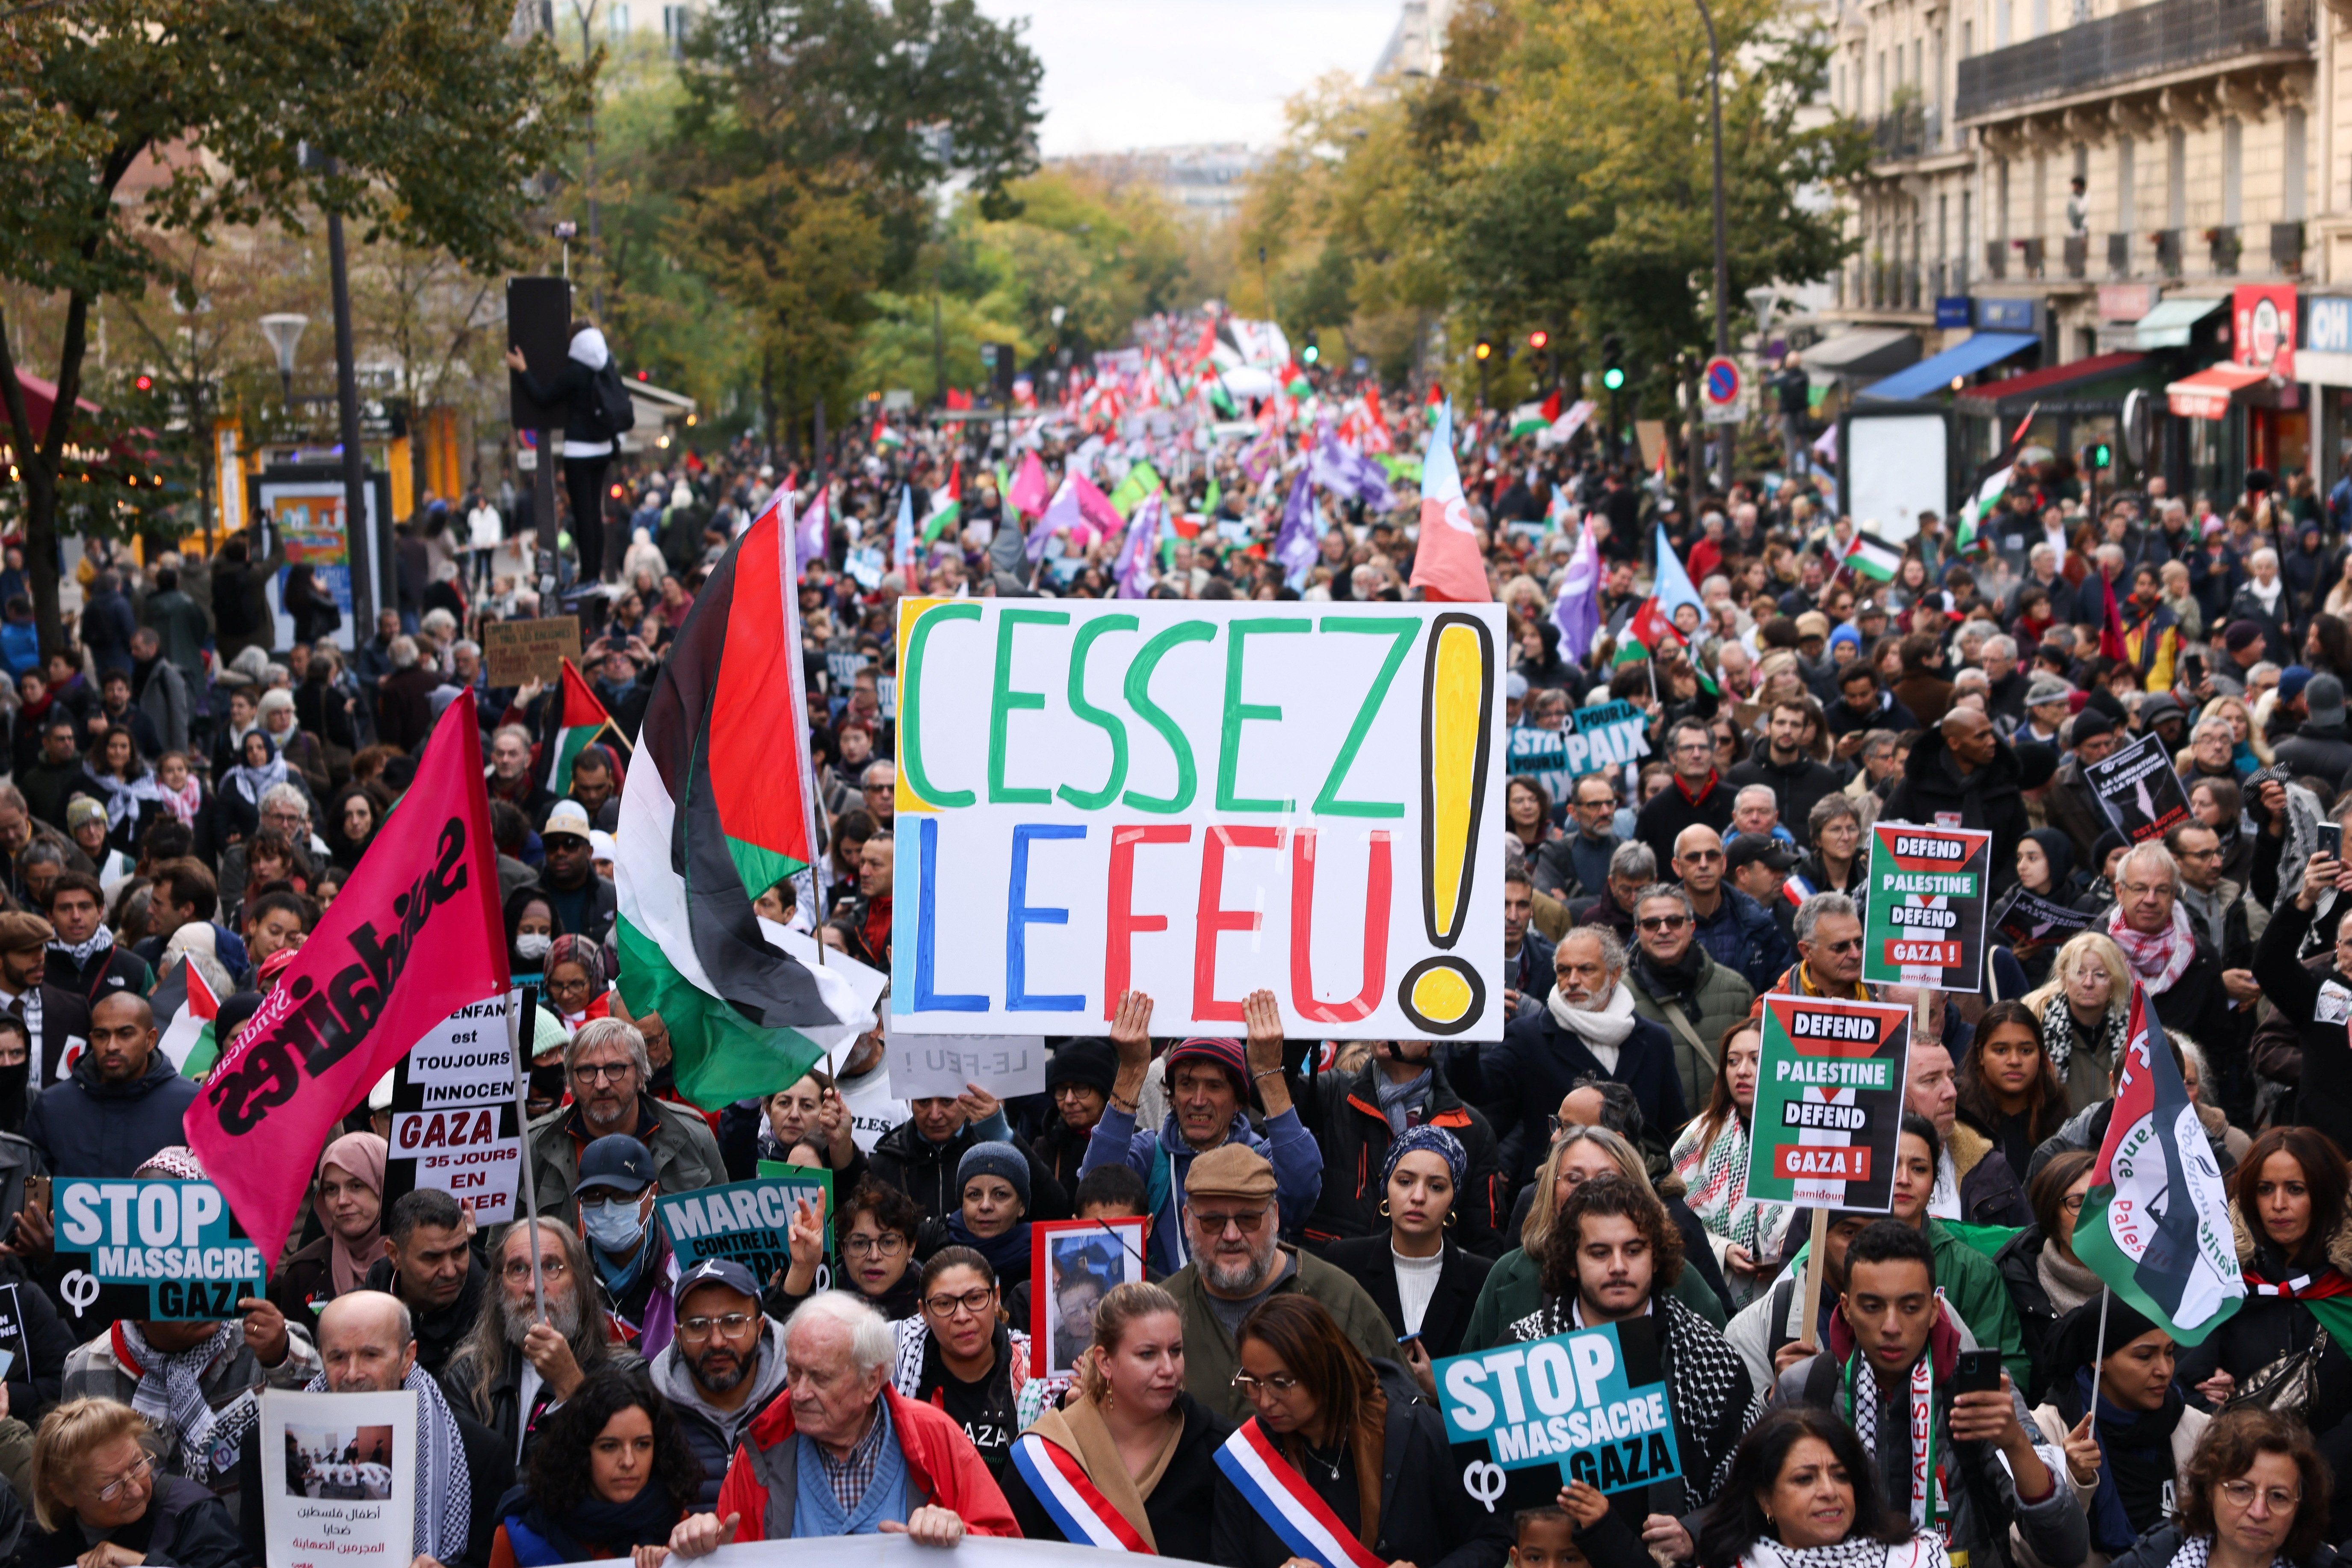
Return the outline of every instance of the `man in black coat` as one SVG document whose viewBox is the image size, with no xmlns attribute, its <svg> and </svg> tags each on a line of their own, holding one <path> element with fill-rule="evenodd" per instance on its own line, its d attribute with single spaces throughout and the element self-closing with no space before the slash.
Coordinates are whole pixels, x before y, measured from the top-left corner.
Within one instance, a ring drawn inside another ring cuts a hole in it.
<svg viewBox="0 0 2352 1568">
<path fill-rule="evenodd" d="M 1624 979 L 1626 952 L 1613 934 L 1599 928 L 1577 926 L 1562 939 L 1556 954 L 1556 985 L 1546 1010 L 1510 1023 L 1500 1048 L 1489 1047 L 1476 1056 L 1478 1097 L 1490 1123 L 1501 1131 L 1501 1167 L 1516 1184 L 1531 1179 L 1549 1147 L 1549 1118 L 1579 1079 L 1588 1076 L 1623 1083 L 1633 1091 L 1643 1113 L 1644 1152 L 1654 1142 L 1662 1155 L 1688 1117 L 1669 1036 L 1662 1025 L 1639 1017 Z M 1455 1047 L 1454 1063 L 1465 1060 L 1463 1047 Z"/>
<path fill-rule="evenodd" d="M 325 1369 L 310 1391 L 339 1393 L 415 1393 L 419 1422 L 435 1424 L 461 1448 L 467 1476 L 467 1496 L 438 1499 L 440 1506 L 421 1506 L 415 1553 L 451 1568 L 486 1568 L 499 1518 L 497 1504 L 514 1481 L 514 1457 L 501 1437 L 450 1405 L 434 1379 L 418 1365 L 406 1308 L 394 1298 L 376 1291 L 358 1289 L 329 1302 L 319 1319 L 319 1349 Z M 243 1437 L 238 1460 L 240 1526 L 252 1562 L 266 1562 L 268 1542 L 259 1441 L 263 1426 L 257 1422 Z M 415 1474 L 412 1484 L 422 1489 L 450 1479 L 446 1470 L 436 1478 Z M 403 1454 L 394 1462 L 415 1465 L 414 1454 Z M 461 1532 L 464 1548 L 453 1550 Z"/>
<path fill-rule="evenodd" d="M 1810 847 L 1808 818 L 1814 803 L 1843 787 L 1843 781 L 1834 769 L 1814 759 L 1803 747 L 1803 733 L 1811 716 L 1805 705 L 1793 701 L 1775 702 L 1769 715 L 1766 745 L 1729 771 L 1725 781 L 1735 789 L 1759 784 L 1773 790 L 1780 818 L 1801 848 Z"/>
<path fill-rule="evenodd" d="M 2319 1130 L 2345 1148 L 2352 1138 L 2352 1053 L 2346 1049 L 2347 1022 L 2352 1022 L 2352 921 L 2337 924 L 2332 956 L 2297 962 L 2320 895 L 2341 887 L 2352 888 L 2352 874 L 2339 859 L 2315 853 L 2307 862 L 2302 887 L 2273 914 L 2252 960 L 2254 979 L 2277 1007 L 2277 1021 L 2265 1030 L 2292 1024 L 2301 1049 L 2301 1066 L 2287 1121 Z"/>
<path fill-rule="evenodd" d="M 2032 826 L 2022 794 L 2024 771 L 2017 753 L 1984 713 L 1971 707 L 1953 708 L 1934 731 L 1923 733 L 1910 752 L 1903 775 L 1889 794 L 1883 820 L 1990 831 L 1990 883 L 1997 891 L 2015 881 L 2015 847 Z"/>
<path fill-rule="evenodd" d="M 1297 1086 L 1293 1096 L 1324 1154 L 1320 1198 L 1305 1224 L 1305 1240 L 1315 1247 L 1344 1238 L 1387 1234 L 1380 1174 L 1393 1140 L 1402 1128 L 1423 1124 L 1444 1128 L 1460 1142 L 1469 1158 L 1452 1211 L 1455 1224 L 1448 1237 L 1472 1252 L 1491 1258 L 1507 1249 L 1498 1232 L 1507 1187 L 1500 1173 L 1497 1138 L 1486 1116 L 1463 1102 L 1429 1040 L 1375 1042 L 1370 1061 L 1354 1074 L 1328 1073 Z"/>
<path fill-rule="evenodd" d="M 1726 783 L 1716 769 L 1714 738 L 1707 723 L 1692 718 L 1675 724 L 1667 734 L 1668 760 L 1675 772 L 1668 784 L 1639 809 L 1633 837 L 1650 848 L 1658 865 L 1664 865 L 1674 858 L 1676 838 L 1686 827 L 1700 824 L 1723 834 L 1729 832 L 1737 788 Z"/>
</svg>

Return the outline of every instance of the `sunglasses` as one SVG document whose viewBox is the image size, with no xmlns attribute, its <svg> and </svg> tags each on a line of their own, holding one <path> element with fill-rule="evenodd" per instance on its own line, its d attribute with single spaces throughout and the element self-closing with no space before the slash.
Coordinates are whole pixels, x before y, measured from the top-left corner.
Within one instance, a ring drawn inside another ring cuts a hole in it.
<svg viewBox="0 0 2352 1568">
<path fill-rule="evenodd" d="M 1678 915 L 1662 917 L 1644 917 L 1637 922 L 1640 930 L 1645 932 L 1655 933 L 1680 930 L 1690 923 L 1688 917 Z"/>
</svg>

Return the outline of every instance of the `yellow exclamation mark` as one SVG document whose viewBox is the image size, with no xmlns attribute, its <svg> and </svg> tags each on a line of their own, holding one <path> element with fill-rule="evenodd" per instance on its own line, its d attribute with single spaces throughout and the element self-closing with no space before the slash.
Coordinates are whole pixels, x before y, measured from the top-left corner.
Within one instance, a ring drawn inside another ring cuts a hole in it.
<svg viewBox="0 0 2352 1568">
<path fill-rule="evenodd" d="M 1469 1027 L 1484 1013 L 1485 985 L 1474 964 L 1452 952 L 1465 928 L 1474 886 L 1475 847 L 1479 840 L 1489 757 L 1496 664 L 1492 636 L 1485 624 L 1474 616 L 1454 611 L 1435 617 L 1428 647 L 1424 670 L 1422 860 L 1424 925 L 1430 944 L 1445 951 L 1412 965 L 1399 981 L 1398 1005 L 1412 1021 L 1433 1035 L 1454 1035 Z"/>
</svg>

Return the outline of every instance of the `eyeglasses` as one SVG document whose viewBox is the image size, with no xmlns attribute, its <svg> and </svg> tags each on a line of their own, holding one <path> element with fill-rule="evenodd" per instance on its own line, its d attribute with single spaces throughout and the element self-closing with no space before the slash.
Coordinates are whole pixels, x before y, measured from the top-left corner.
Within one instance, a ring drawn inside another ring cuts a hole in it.
<svg viewBox="0 0 2352 1568">
<path fill-rule="evenodd" d="M 1644 917 L 1636 923 L 1643 932 L 1655 933 L 1680 930 L 1689 922 L 1688 917 L 1678 915 L 1663 917 Z"/>
<path fill-rule="evenodd" d="M 1203 1234 L 1212 1237 L 1221 1237 L 1229 1226 L 1245 1236 L 1255 1235 L 1265 1223 L 1266 1210 L 1252 1211 L 1225 1214 L 1215 1214 L 1196 1210 L 1192 1211 L 1193 1220 Z"/>
<path fill-rule="evenodd" d="M 110 1503 L 118 1500 L 129 1487 L 147 1480 L 152 1474 L 154 1464 L 152 1457 L 143 1454 L 120 1477 L 99 1489 L 97 1495 L 101 1501 Z"/>
<path fill-rule="evenodd" d="M 2221 1482 L 2221 1490 L 2233 1506 L 2242 1509 L 2250 1508 L 2259 1493 L 2271 1511 L 2279 1512 L 2298 1507 L 2301 1493 L 2280 1487 L 2259 1489 L 2252 1482 L 2240 1479 Z"/>
<path fill-rule="evenodd" d="M 1231 1379 L 1230 1386 L 1240 1390 L 1247 1396 L 1254 1396 L 1262 1391 L 1279 1395 L 1286 1394 L 1298 1387 L 1299 1380 L 1288 1373 L 1277 1373 L 1264 1378 L 1257 1377 L 1244 1371 L 1237 1371 Z"/>
<path fill-rule="evenodd" d="M 635 1068 L 635 1063 L 625 1061 L 617 1063 L 595 1064 L 576 1064 L 570 1068 L 572 1075 L 583 1083 L 621 1083 Z"/>
<path fill-rule="evenodd" d="M 908 1239 L 895 1231 L 873 1237 L 851 1235 L 843 1241 L 844 1251 L 848 1255 L 887 1257 L 893 1256 L 904 1249 Z"/>
<path fill-rule="evenodd" d="M 2078 1215 L 2083 1208 L 2087 1194 L 2073 1194 L 2065 1196 L 2062 1201 L 2062 1206 L 2064 1212 L 2071 1215 Z"/>
<path fill-rule="evenodd" d="M 922 1304 L 932 1316 L 942 1319 L 950 1319 L 962 1310 L 977 1318 L 988 1312 L 995 1294 L 992 1288 L 982 1287 L 958 1295 L 943 1293 L 926 1297 Z"/>
<path fill-rule="evenodd" d="M 715 1317 L 700 1316 L 678 1319 L 675 1326 L 677 1338 L 698 1341 L 708 1339 L 715 1331 L 730 1338 L 740 1337 L 757 1320 L 754 1315 L 738 1312 Z"/>
<path fill-rule="evenodd" d="M 507 1260 L 502 1270 L 505 1279 L 517 1282 L 530 1279 L 532 1270 L 530 1260 L 523 1258 Z M 547 1258 L 541 1259 L 539 1266 L 541 1276 L 548 1279 L 562 1278 L 568 1271 L 568 1264 L 561 1258 Z"/>
</svg>

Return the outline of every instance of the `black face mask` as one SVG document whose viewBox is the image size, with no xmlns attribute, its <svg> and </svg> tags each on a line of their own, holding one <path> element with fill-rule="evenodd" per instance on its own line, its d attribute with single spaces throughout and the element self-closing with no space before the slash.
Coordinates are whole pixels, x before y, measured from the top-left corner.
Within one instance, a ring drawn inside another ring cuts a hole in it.
<svg viewBox="0 0 2352 1568">
<path fill-rule="evenodd" d="M 567 1088 L 566 1070 L 560 1061 L 545 1067 L 533 1066 L 530 1073 L 530 1090 L 532 1096 L 552 1101 L 561 1100 Z"/>
</svg>

